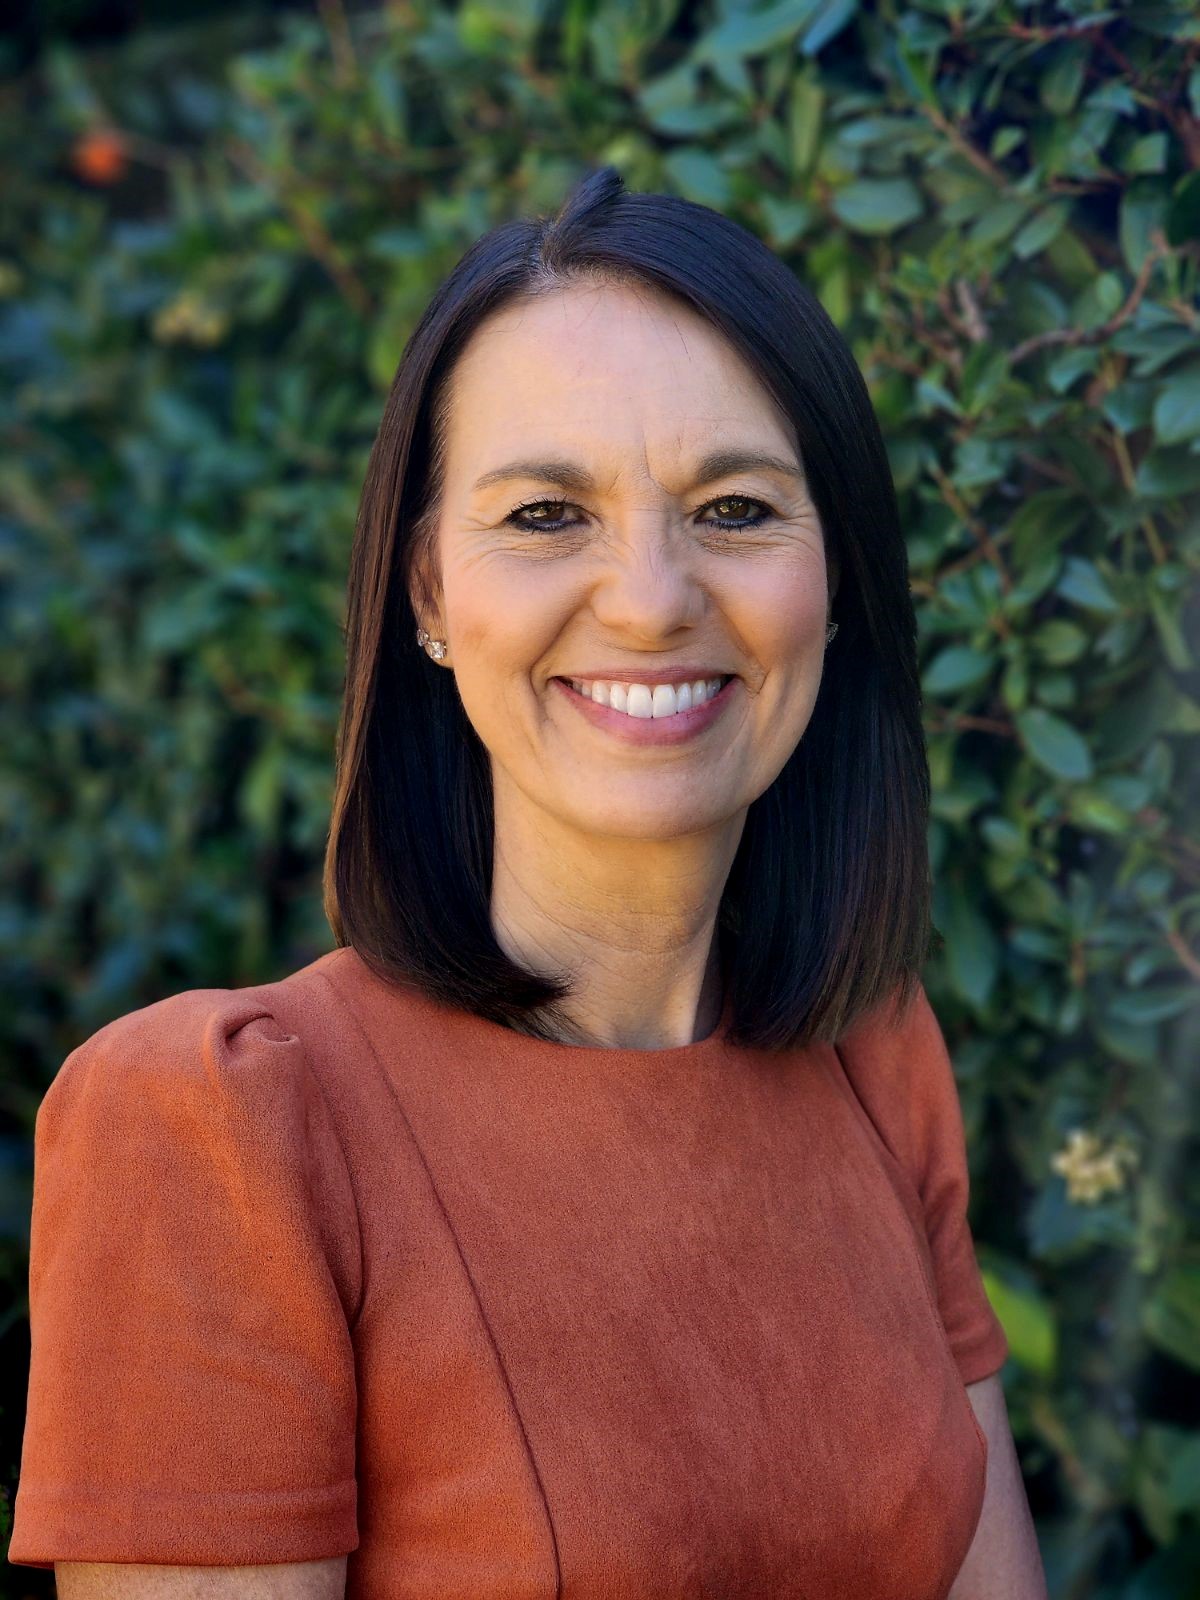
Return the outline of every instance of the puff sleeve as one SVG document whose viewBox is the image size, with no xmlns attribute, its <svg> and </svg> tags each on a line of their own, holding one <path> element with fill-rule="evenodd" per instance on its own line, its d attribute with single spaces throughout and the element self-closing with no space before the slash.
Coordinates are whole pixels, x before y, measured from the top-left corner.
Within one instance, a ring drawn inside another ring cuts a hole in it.
<svg viewBox="0 0 1200 1600">
<path fill-rule="evenodd" d="M 8 1560 L 37 1568 L 65 1560 L 233 1566 L 311 1560 L 357 1548 L 355 1457 L 356 1399 L 351 1324 L 361 1287 L 361 1255 L 353 1187 L 329 1106 L 297 1039 L 242 990 L 193 990 L 126 1015 L 100 1029 L 67 1057 L 43 1098 L 36 1117 L 29 1284 L 31 1357 L 27 1415 Z"/>
<path fill-rule="evenodd" d="M 922 985 L 902 1013 L 888 1005 L 875 1009 L 838 1040 L 836 1050 L 853 1089 L 886 1147 L 907 1176 L 919 1202 L 940 1316 L 964 1385 L 998 1372 L 1010 1353 L 1005 1332 L 986 1295 L 968 1222 L 969 1172 L 961 1107 L 947 1043 Z"/>
</svg>

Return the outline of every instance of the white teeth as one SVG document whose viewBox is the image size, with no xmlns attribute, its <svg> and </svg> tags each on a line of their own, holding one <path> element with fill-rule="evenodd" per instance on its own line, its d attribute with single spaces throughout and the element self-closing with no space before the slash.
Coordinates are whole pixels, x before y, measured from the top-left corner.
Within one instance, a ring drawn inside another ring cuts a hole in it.
<svg viewBox="0 0 1200 1600">
<path fill-rule="evenodd" d="M 653 700 L 651 691 L 647 686 L 640 684 L 631 684 L 628 689 L 626 710 L 628 715 L 645 719 L 653 717 Z"/>
<path fill-rule="evenodd" d="M 628 684 L 598 680 L 568 680 L 578 693 L 594 702 L 642 719 L 661 719 L 696 708 L 712 698 L 722 688 L 723 680 L 719 677 L 678 684 Z"/>
<path fill-rule="evenodd" d="M 672 685 L 664 684 L 653 687 L 652 696 L 652 714 L 655 718 L 659 718 L 674 715 L 677 709 L 677 699 L 676 688 Z"/>
</svg>

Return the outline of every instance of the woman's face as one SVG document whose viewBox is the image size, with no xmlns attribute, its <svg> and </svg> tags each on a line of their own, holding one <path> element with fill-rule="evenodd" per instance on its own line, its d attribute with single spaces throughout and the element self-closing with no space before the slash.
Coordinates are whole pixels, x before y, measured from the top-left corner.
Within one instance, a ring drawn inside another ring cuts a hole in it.
<svg viewBox="0 0 1200 1600">
<path fill-rule="evenodd" d="M 491 757 L 498 804 L 522 801 L 590 834 L 661 840 L 736 822 L 777 775 L 807 727 L 822 674 L 829 591 L 822 532 L 786 420 L 735 351 L 691 309 L 645 291 L 589 283 L 508 308 L 477 330 L 454 371 L 443 500 L 432 567 L 412 592 L 419 619 L 448 645 L 445 668 L 453 669 L 466 713 Z M 735 451 L 772 455 L 783 467 L 718 465 L 715 476 L 701 470 L 706 457 Z"/>
</svg>

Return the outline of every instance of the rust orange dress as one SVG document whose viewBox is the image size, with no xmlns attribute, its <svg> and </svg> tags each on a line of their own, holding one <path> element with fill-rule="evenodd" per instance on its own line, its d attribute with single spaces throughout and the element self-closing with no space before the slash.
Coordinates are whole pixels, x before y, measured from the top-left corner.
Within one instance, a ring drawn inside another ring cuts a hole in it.
<svg viewBox="0 0 1200 1600">
<path fill-rule="evenodd" d="M 603 1049 L 542 1042 L 378 979 L 351 948 L 339 948 L 273 984 L 182 992 L 102 1026 L 62 1064 L 37 1113 L 30 1281 L 33 1364 L 9 1562 L 48 1568 L 55 1560 L 233 1565 L 348 1556 L 347 1600 L 944 1600 L 970 1546 L 982 1507 L 988 1446 L 963 1387 L 1001 1368 L 1009 1346 L 983 1289 L 967 1219 L 968 1175 L 960 1106 L 946 1045 L 923 989 L 903 1017 L 875 1010 L 832 1045 L 775 1054 L 731 1047 L 723 1023 L 703 1042 L 662 1050 Z"/>
</svg>

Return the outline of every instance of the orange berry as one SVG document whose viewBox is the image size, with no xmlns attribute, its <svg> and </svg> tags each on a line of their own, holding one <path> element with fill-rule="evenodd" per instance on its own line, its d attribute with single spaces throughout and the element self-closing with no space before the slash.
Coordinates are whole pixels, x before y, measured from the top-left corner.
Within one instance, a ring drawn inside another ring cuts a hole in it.
<svg viewBox="0 0 1200 1600">
<path fill-rule="evenodd" d="M 117 130 L 97 129 L 82 135 L 72 149 L 71 164 L 75 173 L 89 183 L 100 185 L 112 184 L 124 176 L 128 164 L 125 141 Z"/>
</svg>

